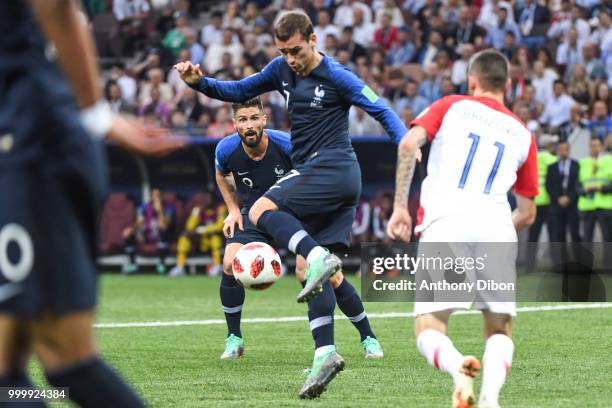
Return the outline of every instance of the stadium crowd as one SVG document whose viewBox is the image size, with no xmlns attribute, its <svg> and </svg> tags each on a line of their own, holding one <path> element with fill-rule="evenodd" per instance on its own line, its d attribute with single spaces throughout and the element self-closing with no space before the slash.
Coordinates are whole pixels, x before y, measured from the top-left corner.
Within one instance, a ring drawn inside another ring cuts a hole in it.
<svg viewBox="0 0 612 408">
<path fill-rule="evenodd" d="M 314 0 L 191 1 L 181 0 L 83 0 L 84 7 L 92 24 L 102 64 L 107 67 L 106 96 L 114 111 L 139 116 L 144 122 L 163 124 L 185 133 L 219 139 L 234 132 L 231 110 L 228 105 L 195 92 L 183 83 L 172 65 L 179 61 L 190 61 L 201 66 L 205 75 L 220 79 L 240 79 L 257 72 L 279 54 L 274 44 L 271 28 L 274 20 L 282 10 L 303 9 L 313 21 L 320 51 L 335 58 L 360 77 L 394 109 L 406 124 L 439 98 L 454 93 L 467 93 L 467 64 L 475 52 L 490 47 L 498 48 L 508 57 L 512 82 L 506 93 L 506 105 L 523 120 L 536 137 L 541 151 L 539 162 L 542 194 L 537 199 L 540 217 L 529 238 L 536 241 L 543 222 L 549 225 L 549 237 L 564 241 L 568 229 L 573 240 L 592 239 L 592 225 L 598 221 L 604 241 L 612 241 L 612 115 L 612 3 L 596 0 Z M 386 199 L 382 193 L 374 202 L 360 207 L 355 233 L 366 233 L 367 239 L 383 238 Z M 269 128 L 289 129 L 283 96 L 276 92 L 263 95 Z M 351 108 L 350 131 L 351 135 L 381 135 L 383 131 L 378 123 L 358 108 Z M 583 221 L 583 234 L 578 233 L 579 214 Z M 361 222 L 366 211 L 368 223 Z"/>
</svg>

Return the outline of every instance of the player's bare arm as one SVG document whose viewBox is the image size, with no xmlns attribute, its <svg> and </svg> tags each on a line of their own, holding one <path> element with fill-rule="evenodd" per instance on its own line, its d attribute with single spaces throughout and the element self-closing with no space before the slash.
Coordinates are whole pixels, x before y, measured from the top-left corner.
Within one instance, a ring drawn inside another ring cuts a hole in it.
<svg viewBox="0 0 612 408">
<path fill-rule="evenodd" d="M 188 84 L 192 85 L 197 83 L 203 76 L 203 74 L 200 68 L 200 64 L 193 64 L 189 61 L 174 64 L 173 68 L 177 70 L 181 79 Z"/>
<path fill-rule="evenodd" d="M 517 194 L 516 197 L 517 205 L 516 209 L 512 213 L 512 220 L 515 227 L 517 231 L 528 227 L 534 223 L 537 211 L 534 199 Z"/>
<path fill-rule="evenodd" d="M 409 190 L 414 174 L 417 159 L 420 159 L 420 147 L 424 145 L 427 139 L 427 134 L 424 128 L 419 126 L 413 126 L 399 144 L 398 149 L 398 156 L 396 172 L 396 183 L 394 203 L 394 209 L 387 227 L 387 233 L 389 237 L 409 242 L 412 229 L 412 221 L 408 212 L 407 203 Z"/>
<path fill-rule="evenodd" d="M 228 180 L 233 176 L 223 174 L 217 170 L 215 175 L 217 184 L 228 209 L 228 216 L 224 219 L 223 232 L 226 237 L 233 237 L 235 229 L 237 223 L 240 230 L 244 230 L 242 215 L 239 209 L 235 186 Z"/>
<path fill-rule="evenodd" d="M 94 55 L 94 48 L 92 38 L 86 27 L 80 22 L 74 0 L 29 0 L 33 11 L 45 35 L 56 46 L 59 64 L 66 75 L 74 91 L 79 106 L 82 110 L 82 116 L 85 126 L 89 132 L 100 137 L 106 137 L 110 140 L 131 150 L 147 154 L 160 155 L 168 153 L 185 145 L 187 140 L 176 137 L 167 137 L 167 133 L 158 129 L 147 129 L 140 125 L 117 116 L 113 116 L 108 107 L 101 101 L 102 95 L 99 85 L 99 72 Z"/>
</svg>

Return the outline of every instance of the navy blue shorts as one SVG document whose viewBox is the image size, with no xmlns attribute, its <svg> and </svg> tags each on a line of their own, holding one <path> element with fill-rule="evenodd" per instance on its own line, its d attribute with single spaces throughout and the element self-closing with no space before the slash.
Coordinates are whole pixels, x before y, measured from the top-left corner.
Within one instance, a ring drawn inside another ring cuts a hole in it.
<svg viewBox="0 0 612 408">
<path fill-rule="evenodd" d="M 241 210 L 244 230 L 240 230 L 236 224 L 234 232 L 234 237 L 226 239 L 226 244 L 228 245 L 232 243 L 239 243 L 245 245 L 252 242 L 263 242 L 275 247 L 273 238 L 253 225 L 248 217 L 248 210 L 244 209 Z"/>
<path fill-rule="evenodd" d="M 361 192 L 361 171 L 355 155 L 352 151 L 331 149 L 319 154 L 303 163 L 297 166 L 268 190 L 264 195 L 278 206 L 281 210 L 289 212 L 299 219 L 307 232 L 321 245 L 327 245 L 340 244 L 348 247 L 350 240 L 350 234 Z"/>
<path fill-rule="evenodd" d="M 95 262 L 98 220 L 102 202 L 108 190 L 108 182 L 101 143 L 91 140 L 80 125 L 76 106 L 65 90 L 60 93 L 59 78 L 52 76 L 46 79 L 52 72 L 42 72 L 40 76 L 20 80 L 6 88 L 0 87 L 0 96 L 12 95 L 7 104 L 8 109 L 0 117 L 0 134 L 12 133 L 16 142 L 6 161 L 0 156 L 0 313 L 35 318 L 47 312 L 59 315 L 74 311 L 93 309 L 96 302 L 97 272 Z M 31 86 L 39 86 L 34 104 L 30 91 Z"/>
</svg>

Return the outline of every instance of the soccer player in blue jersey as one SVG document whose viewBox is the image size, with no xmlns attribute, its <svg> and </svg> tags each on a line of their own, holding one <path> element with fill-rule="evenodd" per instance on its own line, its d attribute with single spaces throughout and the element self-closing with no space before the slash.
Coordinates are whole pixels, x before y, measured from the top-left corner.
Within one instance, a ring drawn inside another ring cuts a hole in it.
<svg viewBox="0 0 612 408">
<path fill-rule="evenodd" d="M 28 360 L 33 353 L 40 361 L 46 380 L 54 387 L 69 387 L 69 398 L 82 407 L 143 407 L 144 403 L 126 383 L 100 358 L 95 342 L 93 328 L 97 273 L 94 257 L 96 245 L 98 215 L 108 184 L 101 143 L 104 137 L 138 152 L 162 153 L 182 146 L 181 140 L 159 137 L 134 123 L 113 115 L 109 107 L 103 102 L 91 36 L 80 22 L 74 2 L 69 0 L 0 1 L 0 168 L 0 387 L 22 388 L 33 386 L 27 372 Z M 5 403 L 1 406 L 44 407 L 42 402 Z M 57 63 L 46 45 L 45 37 L 53 43 L 57 52 Z"/>
<path fill-rule="evenodd" d="M 312 371 L 299 395 L 304 398 L 316 398 L 324 391 L 326 386 L 344 366 L 344 360 L 337 354 L 333 338 L 334 293 L 327 279 L 341 268 L 341 261 L 312 237 L 315 233 L 319 236 L 342 233 L 347 244 L 361 190 L 361 175 L 359 165 L 348 136 L 348 113 L 351 105 L 359 106 L 380 122 L 397 144 L 407 132 L 406 127 L 395 113 L 379 99 L 375 93 L 345 67 L 316 50 L 316 39 L 310 19 L 303 12 L 289 11 L 280 16 L 275 25 L 275 43 L 282 55 L 271 61 L 262 71 L 240 81 L 219 81 L 203 76 L 199 66 L 186 62 L 175 66 L 183 80 L 194 89 L 214 98 L 232 102 L 242 102 L 263 93 L 276 90 L 284 96 L 292 125 L 291 134 L 293 170 L 274 185 L 254 203 L 249 212 L 249 218 L 252 223 L 273 237 L 277 243 L 304 257 L 307 262 L 305 287 L 297 297 L 300 302 L 309 301 L 309 312 L 316 309 L 321 317 L 311 320 L 311 328 L 321 328 L 321 334 L 317 337 Z M 309 222 L 318 225 L 309 232 L 302 225 Z"/>
<path fill-rule="evenodd" d="M 248 210 L 267 190 L 292 169 L 290 136 L 284 132 L 269 129 L 265 129 L 266 119 L 260 97 L 238 104 L 233 104 L 236 133 L 225 138 L 218 143 L 215 154 L 216 180 L 229 211 L 224 223 L 224 233 L 227 239 L 223 264 L 223 272 L 220 289 L 220 296 L 228 328 L 228 335 L 222 359 L 237 359 L 244 353 L 244 344 L 240 327 L 241 313 L 245 297 L 244 288 L 238 284 L 232 273 L 232 262 L 237 251 L 244 245 L 251 242 L 265 242 L 274 246 L 273 238 L 254 226 L 248 218 Z M 366 358 L 383 358 L 383 351 L 371 328 L 361 300 L 352 285 L 343 278 L 343 274 L 340 270 L 330 278 L 338 306 L 359 331 Z M 299 254 L 296 260 L 296 274 L 298 279 L 303 282 L 306 262 Z M 330 235 L 320 242 L 324 245 L 332 245 L 342 240 L 343 236 L 335 237 Z M 312 320 L 320 317 L 315 309 L 310 312 Z M 319 327 L 314 327 L 312 331 L 315 339 L 319 336 Z M 306 224 L 304 229 L 308 230 L 310 226 Z"/>
</svg>

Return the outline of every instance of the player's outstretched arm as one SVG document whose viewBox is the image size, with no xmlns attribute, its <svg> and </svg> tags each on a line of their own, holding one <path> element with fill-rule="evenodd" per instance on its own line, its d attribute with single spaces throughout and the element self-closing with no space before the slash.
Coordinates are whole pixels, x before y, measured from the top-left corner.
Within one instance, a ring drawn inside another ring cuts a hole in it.
<svg viewBox="0 0 612 408">
<path fill-rule="evenodd" d="M 412 221 L 408 211 L 408 195 L 410 187 L 412 181 L 417 160 L 420 156 L 420 147 L 424 145 L 427 139 L 427 134 L 424 128 L 420 126 L 413 126 L 401 141 L 398 147 L 398 155 L 396 173 L 396 183 L 395 190 L 394 207 L 392 215 L 387 226 L 387 235 L 393 239 L 399 239 L 409 243 L 412 231 Z"/>
<path fill-rule="evenodd" d="M 535 202 L 533 198 L 526 197 L 520 194 L 516 194 L 517 207 L 515 209 L 512 213 L 512 220 L 516 230 L 519 231 L 533 224 L 535 220 L 537 211 Z"/>
<path fill-rule="evenodd" d="M 240 230 L 244 230 L 242 217 L 236 196 L 235 187 L 230 183 L 228 179 L 231 175 L 228 176 L 217 170 L 216 173 L 216 181 L 223 198 L 228 209 L 228 216 L 224 219 L 223 232 L 227 238 L 233 237 L 236 225 L 237 223 Z"/>
<path fill-rule="evenodd" d="M 167 137 L 167 133 L 158 129 L 146 128 L 134 122 L 113 115 L 108 105 L 103 102 L 99 81 L 99 73 L 94 54 L 93 42 L 87 27 L 80 22 L 74 0 L 29 0 L 33 11 L 44 33 L 57 49 L 58 61 L 73 89 L 79 106 L 82 110 L 81 117 L 84 127 L 93 137 L 105 137 L 131 150 L 148 154 L 164 154 L 184 146 L 186 142 L 185 138 Z"/>
<path fill-rule="evenodd" d="M 246 78 L 236 81 L 221 81 L 211 78 L 205 77 L 200 68 L 199 64 L 194 65 L 190 62 L 183 62 L 176 64 L 173 68 L 177 70 L 182 80 L 193 89 L 215 99 L 235 103 L 241 103 L 262 94 L 270 91 L 277 90 L 277 82 L 278 76 L 276 73 L 279 60 L 275 59 L 268 64 L 263 70 Z"/>
</svg>

